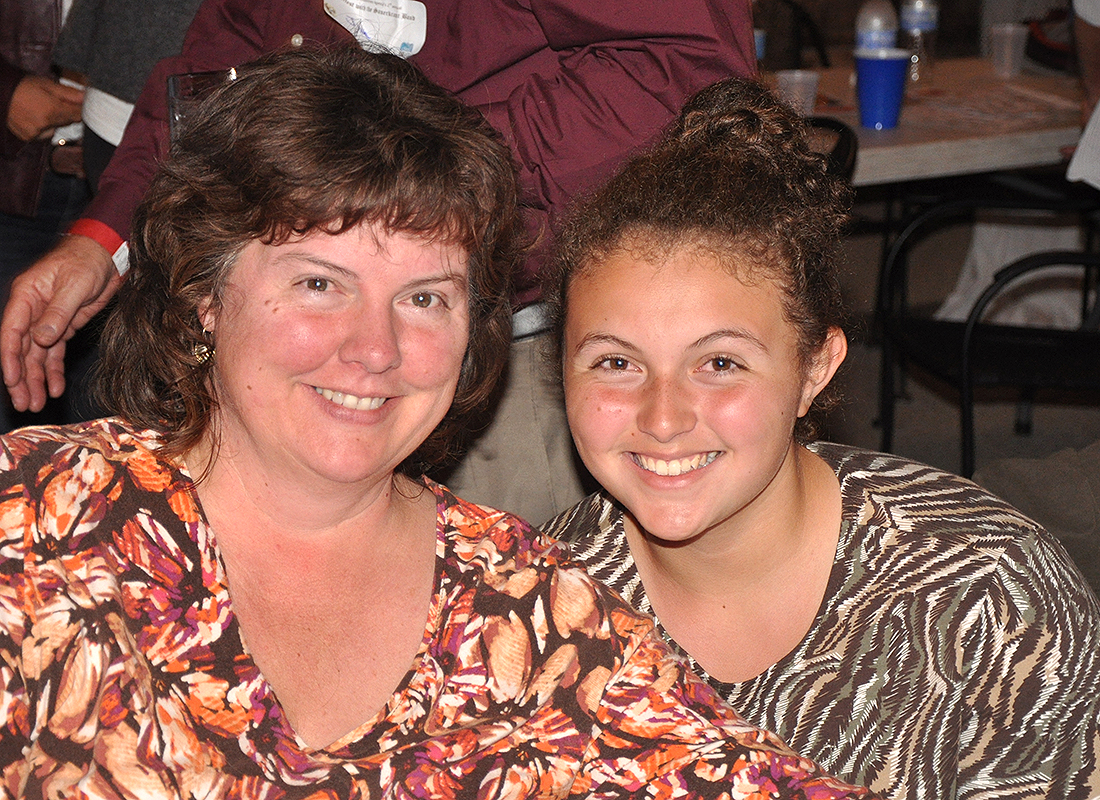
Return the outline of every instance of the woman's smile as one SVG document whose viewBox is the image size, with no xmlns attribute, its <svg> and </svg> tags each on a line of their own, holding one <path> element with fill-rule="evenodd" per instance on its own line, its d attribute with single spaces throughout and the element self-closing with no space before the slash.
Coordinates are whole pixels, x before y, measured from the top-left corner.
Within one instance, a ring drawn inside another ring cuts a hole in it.
<svg viewBox="0 0 1100 800">
<path fill-rule="evenodd" d="M 314 387 L 315 391 L 321 396 L 335 404 L 351 410 L 377 410 L 390 398 L 384 397 L 361 397 L 348 393 L 320 387 Z"/>
</svg>

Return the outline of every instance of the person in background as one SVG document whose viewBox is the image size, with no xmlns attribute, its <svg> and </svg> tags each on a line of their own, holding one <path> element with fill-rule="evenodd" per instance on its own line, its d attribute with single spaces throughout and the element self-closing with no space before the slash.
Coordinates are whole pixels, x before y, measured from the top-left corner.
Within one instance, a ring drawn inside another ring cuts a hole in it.
<svg viewBox="0 0 1100 800">
<path fill-rule="evenodd" d="M 87 82 L 87 90 L 83 101 L 85 170 L 93 191 L 97 189 L 100 178 L 122 137 L 138 96 L 156 64 L 161 60 L 179 53 L 186 32 L 202 0 L 71 0 L 71 8 L 54 50 L 53 61 L 60 67 L 84 76 Z"/>
<path fill-rule="evenodd" d="M 83 92 L 79 85 L 65 85 L 52 67 L 51 55 L 63 21 L 64 6 L 61 0 L 0 0 L 0 118 L 5 122 L 0 128 L 0 297 L 6 302 L 10 281 L 54 245 L 62 231 L 80 214 L 91 195 L 83 175 L 80 120 Z M 0 432 L 11 427 L 6 393 L 0 393 Z"/>
<path fill-rule="evenodd" d="M 1095 189 L 1100 189 L 1100 120 L 1096 116 L 1095 111 L 1100 94 L 1100 2 L 1096 0 L 1077 0 L 1073 3 L 1075 48 L 1083 91 L 1081 114 L 1084 131 L 1074 151 L 1067 169 L 1067 179 L 1071 181 L 1083 181 Z"/>
<path fill-rule="evenodd" d="M 1082 107 L 1082 125 L 1087 124 L 1100 98 L 1100 3 L 1095 0 L 1073 0 L 1074 24 L 1074 43 L 1084 96 Z"/>
<path fill-rule="evenodd" d="M 0 255 L 5 271 L 3 299 L 6 303 L 10 281 L 55 245 L 61 232 L 80 233 L 82 222 L 78 220 L 120 138 L 141 87 L 158 59 L 177 53 L 199 0 L 3 0 L 0 38 L 6 38 L 22 57 L 35 63 L 36 80 L 51 79 L 51 64 L 64 76 L 77 76 L 85 92 L 51 81 L 50 85 L 38 83 L 34 102 L 64 102 L 69 121 L 83 120 L 85 125 L 56 132 L 53 139 L 58 145 L 50 153 L 37 213 L 29 219 L 25 209 L 3 219 L 4 237 L 0 242 Z M 16 398 L 16 413 L 5 413 L 0 420 L 0 432 L 21 425 L 83 420 L 99 414 L 89 398 L 89 372 L 95 359 L 95 335 L 86 333 L 66 343 L 70 356 L 61 380 L 71 388 L 46 407 L 36 403 L 33 413 L 20 413 L 28 407 Z M 1 180 L 12 175 L 0 174 L 0 181 L 14 195 L 32 192 L 20 182 Z M 21 163 L 46 162 L 40 153 L 20 154 Z M 22 169 L 17 178 L 28 179 L 31 169 Z M 70 236 L 60 245 L 63 249 L 73 241 Z M 7 75 L 1 75 L 0 86 L 6 85 Z"/>
<path fill-rule="evenodd" d="M 59 233 L 82 209 L 89 195 L 77 160 L 70 160 L 69 153 L 81 151 L 69 140 L 79 141 L 83 90 L 60 82 L 51 64 L 51 53 L 63 20 L 61 0 L 0 0 L 0 113 L 5 123 L 0 133 L 0 263 L 5 283 L 54 244 Z"/>
<path fill-rule="evenodd" d="M 444 456 L 469 415 L 491 392 L 509 347 L 508 280 L 520 240 L 512 152 L 485 120 L 396 57 L 349 48 L 323 54 L 302 48 L 266 56 L 219 89 L 190 118 L 135 217 L 131 274 L 104 332 L 104 392 L 121 416 L 66 427 L 25 429 L 0 438 L 0 784 L 6 797 L 288 798 L 783 797 L 822 800 L 868 796 L 828 776 L 766 732 L 746 724 L 661 644 L 651 621 L 637 614 L 517 517 L 462 500 L 421 473 Z"/>
<path fill-rule="evenodd" d="M 808 415 L 846 355 L 835 253 L 845 216 L 847 193 L 810 148 L 800 119 L 756 83 L 728 79 L 695 95 L 663 139 L 575 209 L 560 238 L 559 334 L 568 418 L 580 455 L 603 488 L 543 528 L 571 545 L 575 558 L 640 610 L 653 613 L 665 638 L 747 719 L 779 735 L 838 775 L 896 800 L 990 797 L 1082 798 L 1100 795 L 1100 606 L 1065 552 L 1046 530 L 969 481 L 902 458 L 813 440 Z"/>
<path fill-rule="evenodd" d="M 188 33 L 181 56 L 161 62 L 146 85 L 132 123 L 92 205 L 73 236 L 17 280 L 0 329 L 0 360 L 15 405 L 35 408 L 62 389 L 65 341 L 103 306 L 123 280 L 130 218 L 168 144 L 164 82 L 169 74 L 226 69 L 277 47 L 313 42 L 329 44 L 353 41 L 406 55 L 431 78 L 480 110 L 508 141 L 519 164 L 521 192 L 528 228 L 541 242 L 516 273 L 513 294 L 515 341 L 509 373 L 492 428 L 481 437 L 469 459 L 448 475 L 449 482 L 475 499 L 506 507 L 540 521 L 584 495 L 555 381 L 546 378 L 536 353 L 546 327 L 539 272 L 557 213 L 574 194 L 608 176 L 630 150 L 655 136 L 692 92 L 724 76 L 755 73 L 749 1 L 687 0 L 678 4 L 541 0 L 527 4 L 441 0 L 402 4 L 402 16 L 380 5 L 334 0 L 205 0 Z"/>
</svg>

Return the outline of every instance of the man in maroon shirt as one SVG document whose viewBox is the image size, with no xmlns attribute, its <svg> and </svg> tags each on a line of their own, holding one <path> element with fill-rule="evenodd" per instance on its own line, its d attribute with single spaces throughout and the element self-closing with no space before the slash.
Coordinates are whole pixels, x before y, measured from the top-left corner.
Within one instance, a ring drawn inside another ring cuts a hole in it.
<svg viewBox="0 0 1100 800">
<path fill-rule="evenodd" d="M 371 47 L 372 9 L 383 5 L 423 26 L 409 44 L 410 59 L 429 77 L 481 111 L 512 145 L 519 168 L 521 191 L 533 231 L 550 234 L 554 219 L 571 197 L 608 177 L 628 152 L 655 136 L 692 92 L 723 77 L 755 73 L 750 0 L 682 0 L 676 3 L 564 0 L 392 0 L 369 4 L 348 0 L 325 3 L 335 16 L 327 15 L 320 0 L 205 0 L 190 28 L 181 55 L 161 62 L 150 78 L 92 204 L 59 246 L 16 279 L 0 330 L 0 360 L 13 405 L 39 409 L 47 397 L 62 393 L 65 341 L 105 305 L 123 279 L 130 218 L 167 148 L 165 81 L 169 74 L 225 69 L 280 47 L 355 42 Z M 547 247 L 538 247 L 516 279 L 517 340 L 512 376 L 535 376 L 521 391 L 536 393 L 516 406 L 511 385 L 498 415 L 542 430 L 522 433 L 498 422 L 453 479 L 454 488 L 474 499 L 526 514 L 538 522 L 583 496 L 573 468 L 565 416 L 538 375 L 537 335 L 540 325 L 538 273 Z"/>
</svg>

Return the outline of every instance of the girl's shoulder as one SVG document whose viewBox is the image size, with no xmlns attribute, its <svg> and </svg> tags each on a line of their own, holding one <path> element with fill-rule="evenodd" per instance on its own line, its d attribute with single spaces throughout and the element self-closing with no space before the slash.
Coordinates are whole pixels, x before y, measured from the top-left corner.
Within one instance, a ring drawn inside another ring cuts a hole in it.
<svg viewBox="0 0 1100 800">
<path fill-rule="evenodd" d="M 608 495 L 602 492 L 596 492 L 584 498 L 572 507 L 560 513 L 539 527 L 546 535 L 572 545 L 592 541 L 602 536 L 613 535 L 616 530 L 621 530 L 622 510 Z"/>
<path fill-rule="evenodd" d="M 967 479 L 938 468 L 900 456 L 825 442 L 816 442 L 807 446 L 833 469 L 840 483 L 845 521 L 857 524 L 892 527 L 900 531 L 926 536 L 975 536 L 980 538 L 1031 537 L 1044 534 L 1042 527 L 1005 501 Z"/>
<path fill-rule="evenodd" d="M 841 486 L 845 529 L 839 555 L 846 564 L 859 564 L 865 580 L 887 583 L 900 590 L 928 585 L 966 587 L 966 591 L 1027 599 L 1025 605 L 1056 611 L 1075 604 L 1095 620 L 1100 608 L 1064 547 L 1049 531 L 1002 499 L 961 476 L 902 457 L 828 443 L 816 443 L 810 448 L 834 468 Z"/>
</svg>

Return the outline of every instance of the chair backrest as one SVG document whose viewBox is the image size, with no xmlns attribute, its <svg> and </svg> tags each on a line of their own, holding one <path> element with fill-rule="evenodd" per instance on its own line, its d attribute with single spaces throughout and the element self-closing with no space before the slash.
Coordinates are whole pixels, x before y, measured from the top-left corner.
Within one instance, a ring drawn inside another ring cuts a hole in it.
<svg viewBox="0 0 1100 800">
<path fill-rule="evenodd" d="M 1016 175 L 999 173 L 970 179 L 948 194 L 916 202 L 916 211 L 901 222 L 884 254 L 880 270 L 876 313 L 881 324 L 907 312 L 908 256 L 914 245 L 934 230 L 952 222 L 971 218 L 979 210 L 1007 211 L 1022 210 L 1042 210 L 1063 213 L 1085 214 L 1096 209 L 1100 196 L 1087 187 L 1062 181 L 1060 186 L 1051 187 L 1031 181 L 1021 181 Z"/>
<path fill-rule="evenodd" d="M 858 148 L 858 139 L 854 130 L 843 122 L 835 118 L 820 116 L 806 117 L 806 123 L 811 129 L 810 134 L 815 148 L 827 156 L 829 172 L 851 182 L 855 167 Z"/>
<path fill-rule="evenodd" d="M 1069 251 L 1046 251 L 1021 258 L 998 271 L 992 282 L 973 305 L 965 323 L 960 351 L 961 460 L 961 471 L 966 477 L 974 473 L 974 445 L 973 397 L 979 358 L 979 347 L 984 345 L 987 351 L 997 350 L 1008 357 L 997 367 L 1003 381 L 1030 387 L 1100 390 L 1100 307 L 1095 292 L 1086 288 L 1095 285 L 1095 276 L 1100 270 L 1100 253 Z M 1046 269 L 1080 265 L 1087 272 L 1081 284 L 1085 287 L 1080 326 L 1075 330 L 1069 330 L 999 325 L 982 322 L 988 307 L 1021 276 Z"/>
<path fill-rule="evenodd" d="M 969 180 L 966 189 L 920 208 L 903 223 L 884 255 L 878 289 L 877 318 L 882 334 L 882 365 L 879 404 L 883 451 L 892 448 L 895 402 L 905 365 L 912 363 L 954 386 L 959 392 L 961 428 L 961 474 L 970 475 L 974 467 L 973 399 L 975 386 L 1018 387 L 1026 394 L 1037 388 L 1100 389 L 1100 334 L 1094 330 L 1073 331 L 981 323 L 981 315 L 1006 286 L 1022 274 L 1054 265 L 1079 265 L 1087 271 L 1082 294 L 1082 319 L 1100 317 L 1094 296 L 1100 256 L 1085 252 L 1042 254 L 1003 267 L 972 308 L 968 323 L 933 318 L 914 310 L 909 298 L 909 254 L 916 242 L 945 225 L 970 218 L 978 210 L 1039 209 L 1078 213 L 1086 218 L 1098 206 L 1096 193 L 1081 193 L 1063 181 L 1050 192 L 994 177 Z"/>
</svg>

